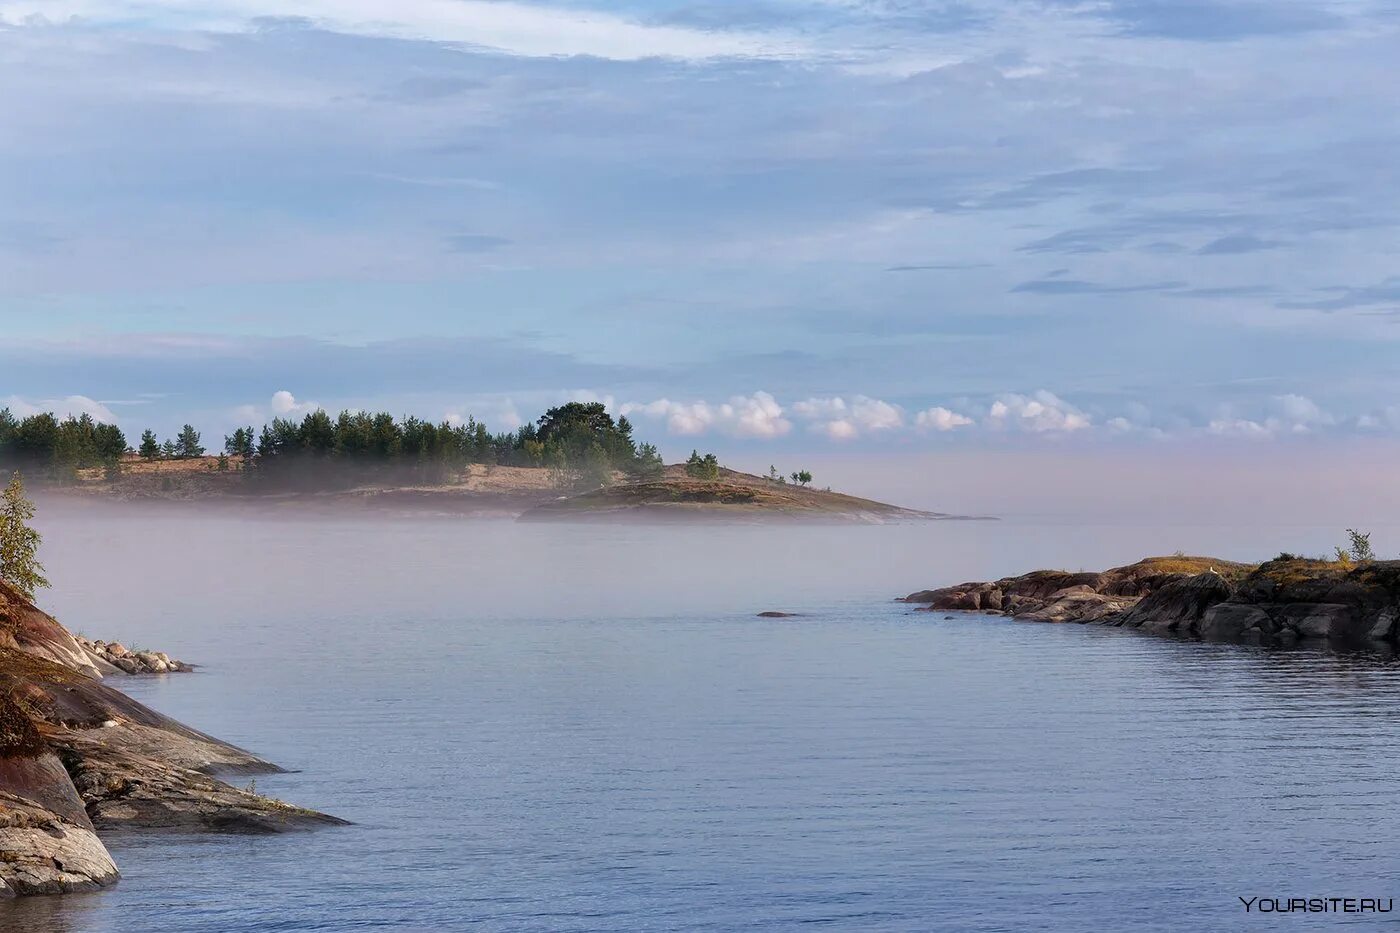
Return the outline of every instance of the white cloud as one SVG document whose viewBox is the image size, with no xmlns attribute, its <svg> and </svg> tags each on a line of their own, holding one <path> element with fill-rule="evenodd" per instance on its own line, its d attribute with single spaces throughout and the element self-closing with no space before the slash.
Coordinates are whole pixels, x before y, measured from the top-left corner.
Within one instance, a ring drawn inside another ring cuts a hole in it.
<svg viewBox="0 0 1400 933">
<path fill-rule="evenodd" d="M 266 405 L 246 404 L 238 406 L 230 411 L 231 418 L 239 425 L 260 424 L 271 418 L 284 418 L 297 419 L 322 407 L 316 402 L 299 402 L 291 392 L 286 390 L 279 390 L 272 395 Z"/>
<path fill-rule="evenodd" d="M 734 396 L 727 403 L 713 404 L 703 401 L 685 403 L 662 399 L 648 403 L 628 403 L 621 406 L 620 413 L 626 415 L 637 413 L 654 418 L 665 419 L 668 431 L 675 435 L 690 436 L 716 432 L 743 438 L 774 438 L 790 432 L 791 422 L 784 418 L 784 410 L 771 394 L 760 391 L 750 396 Z"/>
<path fill-rule="evenodd" d="M 838 441 L 850 440 L 859 436 L 859 430 L 850 420 L 839 419 L 814 425 L 814 429 L 821 431 L 830 439 Z"/>
<path fill-rule="evenodd" d="M 915 417 L 915 425 L 921 429 L 945 432 L 974 424 L 973 418 L 957 413 L 945 407 L 936 406 L 918 412 Z"/>
<path fill-rule="evenodd" d="M 1207 429 L 1209 433 L 1219 436 L 1231 436 L 1258 439 L 1271 437 L 1282 424 L 1272 418 L 1263 422 L 1246 419 L 1227 419 L 1215 419 L 1209 422 Z"/>
<path fill-rule="evenodd" d="M 1333 423 L 1334 419 L 1309 398 L 1295 394 L 1287 394 L 1275 397 L 1274 403 L 1282 418 L 1295 426 L 1321 426 Z"/>
<path fill-rule="evenodd" d="M 588 389 L 575 389 L 567 392 L 558 398 L 560 404 L 571 402 L 593 403 L 601 402 L 607 410 L 611 411 L 615 410 L 616 398 L 610 394 L 600 394 Z"/>
<path fill-rule="evenodd" d="M 270 402 L 270 408 L 273 414 L 280 417 L 285 417 L 295 415 L 304 415 L 319 409 L 320 405 L 314 402 L 299 402 L 289 390 L 279 390 L 272 395 Z"/>
<path fill-rule="evenodd" d="M 1208 432 L 1215 435 L 1262 439 L 1282 434 L 1307 434 L 1318 428 L 1326 427 L 1335 423 L 1336 419 L 1309 398 L 1296 394 L 1286 394 L 1272 397 L 1269 401 L 1267 413 L 1258 417 L 1241 417 L 1228 413 L 1211 420 L 1206 428 Z"/>
<path fill-rule="evenodd" d="M 510 397 L 504 398 L 490 398 L 449 411 L 445 414 L 444 420 L 453 427 L 465 424 L 470 417 L 477 421 L 496 431 L 516 431 L 524 422 L 517 407 Z"/>
<path fill-rule="evenodd" d="M 655 58 L 698 60 L 722 58 L 787 58 L 806 54 L 807 44 L 791 37 L 736 31 L 714 31 L 639 22 L 611 12 L 542 6 L 506 0 L 327 0 L 208 0 L 197 5 L 183 0 L 0 0 L 0 25 L 20 26 L 36 23 L 60 23 L 74 19 L 102 25 L 140 24 L 147 28 L 218 33 L 247 31 L 261 18 L 302 18 L 325 30 L 351 35 L 431 41 L 494 49 L 521 56 L 540 57 L 585 55 L 616 60 Z"/>
<path fill-rule="evenodd" d="M 897 405 L 858 394 L 848 403 L 843 397 L 811 398 L 793 404 L 793 413 L 809 423 L 811 430 L 834 440 L 849 440 L 868 432 L 890 431 L 904 426 L 904 413 Z"/>
<path fill-rule="evenodd" d="M 64 398 L 31 401 L 17 396 L 10 396 L 0 402 L 0 408 L 8 407 L 15 416 L 22 418 L 44 413 L 52 413 L 60 419 L 70 416 L 77 417 L 86 414 L 98 422 L 113 424 L 119 422 L 114 413 L 104 404 L 86 396 L 78 395 L 71 395 Z"/>
<path fill-rule="evenodd" d="M 1012 393 L 1002 395 L 993 403 L 988 414 L 987 423 L 994 428 L 1009 428 L 1033 433 L 1070 432 L 1088 429 L 1092 424 L 1089 416 L 1064 400 L 1045 390 L 1040 390 L 1029 396 Z"/>
<path fill-rule="evenodd" d="M 1389 406 L 1381 410 L 1361 415 L 1356 420 L 1357 428 L 1368 431 L 1381 430 L 1400 430 L 1400 406 Z"/>
</svg>

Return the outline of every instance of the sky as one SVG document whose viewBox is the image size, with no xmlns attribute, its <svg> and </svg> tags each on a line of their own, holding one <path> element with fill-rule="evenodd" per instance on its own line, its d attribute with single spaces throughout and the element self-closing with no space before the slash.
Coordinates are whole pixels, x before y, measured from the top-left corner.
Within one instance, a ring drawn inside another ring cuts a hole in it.
<svg viewBox="0 0 1400 933">
<path fill-rule="evenodd" d="M 0 402 L 17 411 L 89 412 L 137 434 L 193 422 L 211 436 L 313 408 L 368 408 L 511 427 L 566 399 L 605 400 L 673 459 L 699 446 L 751 467 L 846 462 L 856 454 L 916 465 L 944 453 L 971 470 L 1011 454 L 1066 459 L 1101 450 L 1145 462 L 1242 449 L 1261 460 L 1400 438 L 1400 4 L 1393 0 L 947 0 L 622 0 L 395 0 L 0 0 Z"/>
</svg>

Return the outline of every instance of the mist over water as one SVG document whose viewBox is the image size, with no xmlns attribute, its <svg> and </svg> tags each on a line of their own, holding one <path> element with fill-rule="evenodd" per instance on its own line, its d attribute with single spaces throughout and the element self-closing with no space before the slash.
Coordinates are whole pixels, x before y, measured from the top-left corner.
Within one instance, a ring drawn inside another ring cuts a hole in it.
<svg viewBox="0 0 1400 933">
<path fill-rule="evenodd" d="M 298 771 L 256 779 L 258 791 L 355 821 L 347 828 L 269 838 L 141 835 L 108 837 L 125 879 L 109 892 L 0 905 L 0 928 L 39 932 L 167 928 L 198 931 L 398 929 L 611 930 L 782 928 L 821 921 L 838 929 L 1257 929 L 1235 896 L 1392 896 L 1400 818 L 1390 806 L 1400 733 L 1400 675 L 1387 658 L 1177 642 L 1132 632 L 919 614 L 889 600 L 915 589 L 1051 566 L 1096 569 L 1178 549 L 1236 560 L 1331 549 L 1342 529 L 1322 526 L 1084 525 L 1008 521 L 837 527 L 535 525 L 447 518 L 44 500 L 39 513 L 52 589 L 41 601 L 74 631 L 160 650 L 203 665 L 197 674 L 113 680 L 153 707 Z M 765 608 L 804 613 L 790 621 L 755 618 Z M 1374 526 L 1377 546 L 1400 539 L 1394 526 Z"/>
</svg>

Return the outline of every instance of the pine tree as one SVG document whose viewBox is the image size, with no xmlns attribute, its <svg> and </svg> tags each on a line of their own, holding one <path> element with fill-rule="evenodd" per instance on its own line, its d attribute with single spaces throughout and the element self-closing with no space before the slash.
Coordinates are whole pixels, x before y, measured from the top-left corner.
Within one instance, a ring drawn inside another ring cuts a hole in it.
<svg viewBox="0 0 1400 933">
<path fill-rule="evenodd" d="M 161 455 L 161 446 L 154 432 L 148 429 L 142 432 L 140 447 L 138 452 L 143 459 L 150 461 L 158 459 Z"/>
<path fill-rule="evenodd" d="M 50 586 L 37 559 L 37 552 L 42 540 L 41 535 L 28 525 L 35 513 L 34 505 L 25 497 L 21 475 L 16 470 L 0 498 L 0 580 L 14 588 L 27 599 L 32 600 L 37 589 Z"/>
<path fill-rule="evenodd" d="M 183 459 L 201 457 L 205 452 L 205 448 L 200 445 L 200 434 L 189 424 L 185 424 L 176 439 L 177 456 Z"/>
<path fill-rule="evenodd" d="M 238 456 L 246 460 L 252 457 L 254 452 L 255 436 L 252 426 L 237 428 L 232 435 L 225 436 L 225 453 L 230 456 Z"/>
<path fill-rule="evenodd" d="M 698 451 L 693 450 L 686 463 L 686 472 L 689 476 L 702 479 L 714 480 L 719 478 L 720 468 L 716 455 L 709 453 L 703 456 L 699 455 Z"/>
<path fill-rule="evenodd" d="M 637 448 L 637 454 L 633 473 L 641 479 L 654 479 L 664 475 L 664 463 L 656 447 L 649 443 L 642 443 Z"/>
</svg>

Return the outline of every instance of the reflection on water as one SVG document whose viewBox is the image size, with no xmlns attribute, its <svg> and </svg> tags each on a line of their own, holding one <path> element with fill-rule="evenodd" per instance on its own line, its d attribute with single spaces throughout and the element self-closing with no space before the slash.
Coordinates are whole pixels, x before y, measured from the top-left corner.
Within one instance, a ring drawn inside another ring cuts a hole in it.
<svg viewBox="0 0 1400 933">
<path fill-rule="evenodd" d="M 49 511 L 52 606 L 72 625 L 206 662 L 200 674 L 127 681 L 131 693 L 165 711 L 300 771 L 258 779 L 258 790 L 355 820 L 354 827 L 274 838 L 133 836 L 111 840 L 126 880 L 108 893 L 0 906 L 0 926 L 39 933 L 52 930 L 729 929 L 827 923 L 839 929 L 1243 929 L 1261 921 L 1240 909 L 1236 896 L 1392 896 L 1400 818 L 1390 806 L 1398 760 L 1400 679 L 1394 657 L 1187 643 L 1116 630 L 913 613 L 886 598 L 919 587 L 1051 564 L 1094 567 L 1193 544 L 1231 558 L 1269 550 L 1271 532 L 1193 529 L 1189 540 L 1147 544 L 1151 531 L 1018 527 L 1010 523 L 842 529 L 590 529 L 426 521 L 291 521 L 170 514 L 115 521 L 104 511 Z M 755 619 L 756 610 L 800 609 L 799 619 Z"/>
</svg>

